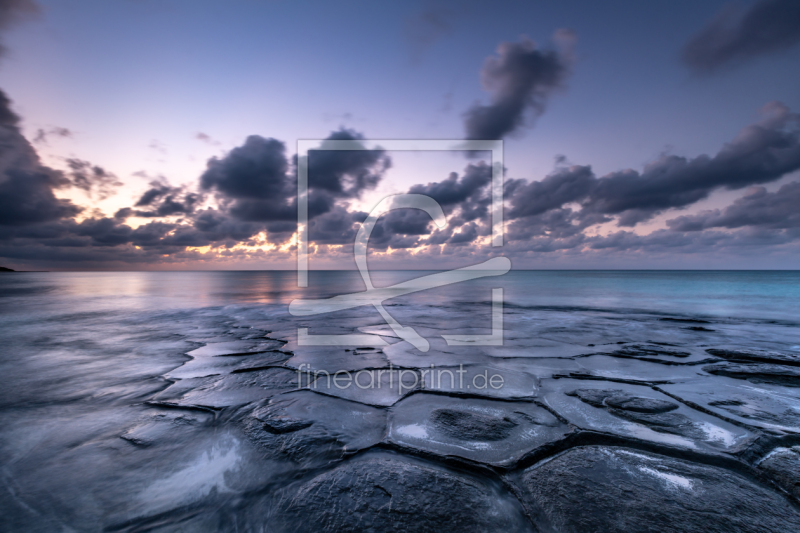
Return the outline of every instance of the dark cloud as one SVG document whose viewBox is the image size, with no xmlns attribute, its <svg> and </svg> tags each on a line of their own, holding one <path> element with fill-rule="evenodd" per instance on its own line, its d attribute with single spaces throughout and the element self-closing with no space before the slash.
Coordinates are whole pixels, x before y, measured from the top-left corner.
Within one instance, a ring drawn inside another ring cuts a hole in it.
<svg viewBox="0 0 800 533">
<path fill-rule="evenodd" d="M 647 166 L 642 172 L 631 169 L 612 173 L 597 179 L 588 166 L 576 166 L 560 169 L 539 182 L 525 183 L 511 180 L 506 188 L 507 198 L 510 204 L 509 218 L 516 218 L 534 216 L 570 203 L 577 203 L 581 205 L 580 217 L 605 222 L 609 216 L 616 216 L 620 226 L 633 226 L 671 208 L 683 208 L 708 197 L 711 192 L 720 188 L 737 189 L 773 181 L 800 168 L 800 117 L 781 104 L 772 102 L 763 109 L 763 120 L 743 129 L 733 141 L 727 144 L 713 157 L 703 155 L 692 159 L 667 154 Z"/>
<path fill-rule="evenodd" d="M 317 244 L 338 245 L 353 245 L 356 235 L 361 223 L 367 218 L 368 214 L 360 211 L 349 212 L 344 206 L 337 205 L 327 212 L 313 219 L 309 223 L 309 240 Z"/>
<path fill-rule="evenodd" d="M 501 139 L 524 125 L 526 111 L 530 108 L 530 114 L 534 117 L 541 115 L 552 92 L 562 86 L 570 71 L 571 60 L 571 48 L 575 35 L 567 30 L 560 30 L 556 34 L 557 50 L 540 50 L 529 38 L 517 43 L 501 43 L 495 56 L 487 59 L 481 72 L 483 86 L 491 95 L 491 105 L 476 104 L 465 113 L 466 139 L 490 140 Z"/>
<path fill-rule="evenodd" d="M 506 238 L 509 242 L 520 241 L 543 237 L 558 239 L 573 237 L 580 234 L 588 226 L 594 225 L 597 221 L 591 218 L 587 219 L 582 218 L 579 213 L 569 208 L 550 209 L 540 214 L 514 220 L 508 225 L 506 232 Z"/>
<path fill-rule="evenodd" d="M 475 223 L 471 222 L 462 227 L 458 233 L 454 233 L 447 242 L 450 245 L 460 246 L 470 244 L 479 237 L 478 227 Z"/>
<path fill-rule="evenodd" d="M 73 218 L 23 227 L 5 228 L 0 233 L 0 240 L 11 241 L 22 247 L 34 244 L 50 247 L 69 247 L 73 248 L 97 246 L 110 247 L 126 244 L 144 247 L 149 247 L 162 244 L 161 239 L 176 229 L 176 225 L 159 222 L 154 222 L 133 228 L 118 221 L 120 220 L 103 217 L 83 219 L 79 224 Z"/>
<path fill-rule="evenodd" d="M 455 217 L 449 222 L 458 226 L 464 223 L 479 219 L 483 220 L 488 216 L 491 203 L 491 195 L 490 188 L 492 176 L 491 165 L 481 162 L 476 164 L 469 164 L 464 170 L 463 175 L 459 177 L 457 173 L 453 172 L 445 180 L 425 185 L 415 185 L 410 188 L 409 193 L 427 195 L 437 201 L 448 215 L 455 212 Z"/>
<path fill-rule="evenodd" d="M 187 191 L 185 187 L 173 187 L 163 180 L 155 180 L 150 182 L 150 187 L 140 198 L 133 207 L 149 207 L 149 210 L 129 210 L 125 216 L 156 217 L 191 214 L 203 198 L 202 194 Z"/>
<path fill-rule="evenodd" d="M 243 145 L 232 150 L 224 158 L 210 158 L 205 172 L 200 179 L 201 190 L 215 190 L 224 207 L 233 216 L 242 221 L 287 222 L 297 220 L 297 187 L 296 176 L 291 172 L 285 146 L 281 141 L 250 135 Z M 358 198 L 364 190 L 372 189 L 376 186 L 391 163 L 384 150 L 327 150 L 324 140 L 319 150 L 312 150 L 308 159 L 309 217 L 313 218 L 329 211 L 338 201 Z M 364 136 L 352 130 L 342 129 L 331 134 L 326 140 L 361 140 Z"/>
<path fill-rule="evenodd" d="M 711 228 L 737 228 L 749 226 L 775 229 L 800 228 L 800 182 L 794 182 L 783 185 L 777 192 L 769 193 L 764 187 L 754 187 L 744 197 L 737 199 L 734 203 L 723 210 L 717 209 L 704 211 L 698 214 L 682 216 L 667 221 L 667 226 L 672 230 L 685 232 L 690 231 L 699 231 Z"/>
<path fill-rule="evenodd" d="M 778 230 L 759 228 L 744 228 L 734 231 L 724 231 L 681 232 L 666 230 L 658 230 L 646 235 L 640 235 L 626 231 L 620 231 L 610 235 L 585 238 L 589 250 L 618 253 L 623 251 L 644 252 L 650 254 L 661 254 L 669 256 L 678 253 L 690 254 L 695 253 L 711 256 L 719 252 L 728 251 L 750 252 L 754 249 L 775 251 L 788 245 L 795 244 L 800 240 L 800 232 L 789 230 Z"/>
<path fill-rule="evenodd" d="M 10 102 L 4 92 L 0 91 L 0 225 L 15 226 L 51 221 L 74 216 L 82 210 L 68 200 L 57 199 L 52 191 L 56 188 L 70 186 L 70 181 L 62 173 L 42 165 L 34 149 L 22 135 L 18 127 L 19 119 L 11 109 Z"/>
<path fill-rule="evenodd" d="M 491 182 L 492 174 L 491 166 L 483 162 L 478 164 L 471 164 L 467 166 L 462 177 L 460 177 L 453 171 L 444 181 L 412 186 L 408 193 L 428 195 L 444 207 L 462 203 L 468 199 L 484 195 L 486 186 Z"/>
<path fill-rule="evenodd" d="M 743 129 L 733 141 L 727 144 L 714 157 L 702 156 L 692 159 L 672 155 L 663 157 L 646 167 L 641 174 L 631 170 L 611 174 L 599 180 L 585 205 L 587 211 L 619 216 L 620 225 L 632 226 L 668 208 L 682 208 L 707 197 L 716 188 L 738 189 L 757 184 L 768 183 L 800 168 L 800 117 L 781 104 L 772 103 L 764 108 L 764 118 L 759 122 Z"/>
<path fill-rule="evenodd" d="M 245 222 L 234 219 L 215 209 L 208 208 L 198 213 L 195 217 L 193 225 L 194 229 L 203 234 L 203 238 L 206 240 L 205 245 L 214 242 L 230 240 L 239 241 L 246 241 L 250 239 L 255 235 L 264 230 L 264 225 L 252 222 Z"/>
<path fill-rule="evenodd" d="M 509 181 L 506 187 L 505 192 L 510 201 L 510 209 L 507 214 L 511 218 L 535 216 L 569 203 L 580 201 L 586 198 L 598 184 L 590 166 L 572 166 L 565 168 L 561 168 L 539 181 L 527 182 L 521 180 Z"/>
<path fill-rule="evenodd" d="M 744 12 L 731 6 L 723 10 L 702 30 L 687 43 L 683 50 L 682 59 L 689 67 L 698 72 L 709 72 L 726 65 L 738 63 L 758 56 L 792 47 L 800 43 L 800 3 L 796 0 L 762 0 L 757 2 Z"/>
<path fill-rule="evenodd" d="M 67 175 L 73 186 L 85 191 L 91 197 L 93 193 L 97 194 L 100 200 L 104 199 L 111 195 L 115 194 L 115 188 L 124 185 L 117 177 L 117 176 L 99 166 L 90 164 L 90 162 L 74 158 L 71 158 L 66 160 L 69 171 Z"/>
<path fill-rule="evenodd" d="M 206 170 L 200 178 L 201 190 L 214 190 L 231 213 L 237 218 L 247 221 L 268 221 L 296 219 L 296 208 L 291 201 L 296 193 L 296 185 L 288 173 L 289 167 L 284 143 L 275 139 L 269 139 L 254 135 L 248 137 L 243 145 L 232 150 L 223 158 L 212 158 L 208 161 Z"/>
<path fill-rule="evenodd" d="M 380 149 L 366 150 L 326 150 L 326 143 L 324 140 L 319 149 L 310 150 L 308 160 L 308 188 L 318 191 L 323 191 L 336 198 L 357 198 L 366 190 L 375 188 L 391 165 L 391 159 L 386 155 L 385 151 Z M 342 129 L 330 134 L 326 141 L 332 140 L 339 141 L 359 141 L 364 139 L 363 135 L 351 129 Z"/>
</svg>

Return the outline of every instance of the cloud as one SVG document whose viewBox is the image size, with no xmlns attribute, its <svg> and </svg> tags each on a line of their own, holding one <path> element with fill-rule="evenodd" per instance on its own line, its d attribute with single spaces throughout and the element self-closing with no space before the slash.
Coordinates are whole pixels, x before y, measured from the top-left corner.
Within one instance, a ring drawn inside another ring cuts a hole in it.
<svg viewBox="0 0 800 533">
<path fill-rule="evenodd" d="M 722 188 L 733 190 L 774 181 L 800 168 L 800 117 L 782 104 L 774 102 L 762 108 L 762 120 L 745 128 L 713 157 L 704 155 L 691 159 L 674 155 L 665 155 L 646 166 L 642 172 L 631 169 L 614 172 L 600 178 L 595 177 L 589 166 L 574 166 L 558 170 L 541 181 L 528 183 L 510 181 L 506 188 L 510 219 L 534 216 L 570 203 L 577 203 L 581 206 L 580 216 L 602 222 L 615 215 L 620 226 L 634 226 L 668 209 L 683 208 L 708 197 L 712 191 Z"/>
<path fill-rule="evenodd" d="M 71 158 L 66 161 L 69 168 L 68 176 L 73 186 L 86 192 L 91 197 L 93 192 L 97 193 L 100 201 L 116 193 L 115 188 L 124 185 L 117 177 L 117 176 L 97 165 L 93 165 L 89 162 L 75 158 Z"/>
<path fill-rule="evenodd" d="M 219 146 L 221 143 L 213 138 L 207 134 L 202 132 L 197 132 L 194 137 L 195 139 L 213 146 Z"/>
<path fill-rule="evenodd" d="M 684 207 L 705 198 L 717 188 L 738 189 L 757 184 L 768 183 L 800 168 L 800 117 L 781 104 L 773 102 L 764 107 L 762 120 L 743 129 L 734 140 L 727 144 L 713 157 L 703 155 L 692 159 L 672 155 L 664 156 L 647 166 L 642 173 L 630 170 L 614 173 L 599 180 L 584 206 L 590 212 L 619 215 L 620 226 L 632 226 L 666 209 Z"/>
<path fill-rule="evenodd" d="M 385 151 L 380 149 L 364 150 L 350 150 L 340 151 L 327 149 L 330 145 L 326 145 L 326 141 L 359 141 L 364 139 L 363 135 L 351 129 L 341 129 L 330 134 L 318 149 L 310 150 L 308 160 L 308 187 L 317 191 L 323 191 L 337 198 L 358 198 L 365 190 L 374 189 L 391 166 L 391 159 L 386 155 Z"/>
<path fill-rule="evenodd" d="M 458 209 L 457 217 L 449 221 L 458 225 L 477 219 L 486 219 L 491 201 L 489 186 L 491 184 L 492 172 L 491 166 L 483 162 L 475 164 L 468 164 L 460 178 L 456 172 L 451 173 L 445 180 L 425 185 L 415 185 L 410 188 L 409 193 L 428 195 L 436 201 L 444 208 L 446 215 Z"/>
<path fill-rule="evenodd" d="M 36 2 L 32 0 L 0 0 L 0 33 L 22 20 L 40 14 L 40 9 Z M 1 41 L 0 44 L 0 58 L 4 55 L 6 50 Z"/>
<path fill-rule="evenodd" d="M 72 138 L 74 134 L 72 131 L 67 128 L 61 127 L 54 127 L 48 130 L 45 130 L 41 128 L 37 129 L 36 135 L 33 140 L 34 143 L 48 143 L 48 137 L 54 136 L 62 138 Z"/>
<path fill-rule="evenodd" d="M 212 157 L 208 162 L 206 171 L 200 176 L 200 186 L 202 190 L 217 192 L 223 203 L 236 218 L 247 221 L 259 221 L 288 220 L 296 217 L 296 209 L 291 202 L 296 189 L 288 173 L 289 164 L 286 156 L 284 143 L 275 139 L 252 135 L 247 138 L 242 146 L 233 149 L 223 158 Z"/>
<path fill-rule="evenodd" d="M 796 0 L 760 0 L 744 12 L 731 6 L 718 13 L 714 19 L 685 45 L 682 54 L 682 58 L 685 64 L 697 72 L 709 72 L 724 66 L 743 62 L 759 56 L 789 48 L 800 43 L 800 3 Z"/>
<path fill-rule="evenodd" d="M 267 139 L 255 135 L 247 138 L 243 145 L 232 150 L 223 158 L 211 158 L 200 180 L 201 190 L 215 191 L 227 211 L 234 217 L 244 221 L 285 222 L 297 220 L 296 198 L 297 188 L 296 176 L 291 172 L 284 143 L 275 139 Z M 364 136 L 352 130 L 342 129 L 332 133 L 321 145 L 319 150 L 311 151 L 308 162 L 309 217 L 313 218 L 329 211 L 338 201 L 359 198 L 363 191 L 375 188 L 392 162 L 383 150 L 345 151 L 326 150 L 326 140 L 361 140 Z"/>
<path fill-rule="evenodd" d="M 773 193 L 767 192 L 765 187 L 754 187 L 745 195 L 723 210 L 717 209 L 704 211 L 695 215 L 685 215 L 666 221 L 667 226 L 672 230 L 686 232 L 700 231 L 710 228 L 740 228 L 746 226 L 775 229 L 800 228 L 800 182 L 793 182 L 784 185 L 777 191 Z"/>
<path fill-rule="evenodd" d="M 485 140 L 500 139 L 522 127 L 525 121 L 525 114 L 528 109 L 534 118 L 542 114 L 552 92 L 562 86 L 570 72 L 572 61 L 572 49 L 575 39 L 575 34 L 568 30 L 559 30 L 555 36 L 556 50 L 539 50 L 534 42 L 526 38 L 517 43 L 502 43 L 498 48 L 496 56 L 487 59 L 481 71 L 482 84 L 491 97 L 491 105 L 476 104 L 465 113 L 466 139 Z"/>
<path fill-rule="evenodd" d="M 203 199 L 203 194 L 187 191 L 185 187 L 172 187 L 164 179 L 150 181 L 150 187 L 135 204 L 134 207 L 149 207 L 149 210 L 129 210 L 125 216 L 156 217 L 162 217 L 181 214 L 191 214 L 195 208 Z"/>
<path fill-rule="evenodd" d="M 509 198 L 511 207 L 508 213 L 509 218 L 527 217 L 539 215 L 549 210 L 558 208 L 565 204 L 585 199 L 594 189 L 597 185 L 597 180 L 589 166 L 576 166 L 561 168 L 539 181 L 527 182 L 521 181 L 509 181 L 506 186 L 506 194 Z"/>
<path fill-rule="evenodd" d="M 509 242 L 518 241 L 524 241 L 536 238 L 546 237 L 553 239 L 559 239 L 570 238 L 581 234 L 585 228 L 598 222 L 591 218 L 585 219 L 581 217 L 579 213 L 570 208 L 560 208 L 546 211 L 537 215 L 513 220 L 509 225 L 506 231 L 506 238 Z"/>
<path fill-rule="evenodd" d="M 71 181 L 60 172 L 42 165 L 36 152 L 19 130 L 19 117 L 11 110 L 9 98 L 0 90 L 0 225 L 13 226 L 39 223 L 71 217 L 79 213 L 82 209 L 67 200 L 57 199 L 53 193 L 54 189 L 70 186 Z"/>
<path fill-rule="evenodd" d="M 317 244 L 336 245 L 353 245 L 356 235 L 361 223 L 367 218 L 368 214 L 360 211 L 350 212 L 346 207 L 337 205 L 327 212 L 313 219 L 309 223 L 309 231 L 308 235 L 310 241 Z"/>
</svg>

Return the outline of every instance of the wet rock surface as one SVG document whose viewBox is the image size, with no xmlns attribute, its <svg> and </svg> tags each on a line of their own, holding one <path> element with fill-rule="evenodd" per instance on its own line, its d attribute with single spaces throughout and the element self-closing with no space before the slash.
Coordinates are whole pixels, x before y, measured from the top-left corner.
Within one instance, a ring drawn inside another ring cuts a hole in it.
<svg viewBox="0 0 800 533">
<path fill-rule="evenodd" d="M 313 529 L 320 532 L 393 531 L 424 532 L 457 531 L 491 532 L 502 531 L 513 532 L 534 531 L 519 502 L 498 483 L 445 469 L 439 466 L 387 454 L 376 454 L 349 462 L 302 484 L 297 491 L 287 497 L 279 507 L 277 523 L 279 531 L 301 531 L 313 523 Z"/>
<path fill-rule="evenodd" d="M 445 457 L 459 457 L 469 461 L 503 467 L 511 466 L 529 453 L 563 439 L 573 429 L 543 407 L 532 402 L 508 402 L 479 399 L 466 399 L 418 392 L 392 407 L 390 411 L 387 442 L 415 453 Z"/>
<path fill-rule="evenodd" d="M 593 380 L 559 379 L 543 383 L 544 402 L 571 423 L 581 429 L 616 435 L 623 438 L 694 450 L 703 450 L 713 453 L 721 452 L 734 453 L 743 449 L 755 439 L 755 433 L 730 422 L 691 408 L 652 387 L 636 384 L 612 383 Z"/>
<path fill-rule="evenodd" d="M 794 446 L 791 448 L 778 448 L 774 450 L 758 463 L 758 468 L 773 479 L 787 492 L 796 498 L 800 500 L 800 446 Z"/>
<path fill-rule="evenodd" d="M 710 348 L 706 350 L 710 355 L 734 361 L 759 362 L 786 364 L 796 366 L 800 366 L 800 354 L 794 353 L 770 350 L 762 350 L 750 348 L 740 348 L 736 349 L 726 348 Z"/>
<path fill-rule="evenodd" d="M 316 323 L 287 316 L 284 306 L 254 304 L 121 314 L 63 306 L 33 320 L 6 316 L 13 328 L 0 333 L 0 370 L 6 378 L 0 394 L 0 531 L 541 531 L 702 532 L 800 531 L 800 389 L 797 385 L 800 331 L 792 321 L 739 320 L 566 305 L 508 305 L 504 346 L 448 346 L 441 334 L 488 333 L 489 309 L 458 293 L 443 305 L 401 303 L 390 308 L 398 320 L 431 340 L 431 350 L 423 353 L 402 341 L 368 309 L 352 310 Z M 368 342 L 358 346 L 309 346 L 300 341 L 297 328 L 328 335 L 361 333 Z"/>
<path fill-rule="evenodd" d="M 630 449 L 599 446 L 575 448 L 539 465 L 524 470 L 516 479 L 521 489 L 521 498 L 541 530 L 568 533 L 580 533 L 591 531 L 712 533 L 796 531 L 800 528 L 800 513 L 785 497 L 767 489 L 737 473 L 711 466 Z"/>
<path fill-rule="evenodd" d="M 800 387 L 800 367 L 788 367 L 776 364 L 756 363 L 716 363 L 718 364 L 708 365 L 701 368 L 706 372 L 712 374 L 747 380 L 756 383 L 763 383 L 792 386 Z"/>
</svg>

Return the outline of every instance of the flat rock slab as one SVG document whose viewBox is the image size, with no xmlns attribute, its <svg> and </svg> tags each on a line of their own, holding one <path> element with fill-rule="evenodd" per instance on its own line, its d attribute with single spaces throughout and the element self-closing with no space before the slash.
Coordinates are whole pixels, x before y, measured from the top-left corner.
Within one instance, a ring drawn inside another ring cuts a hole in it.
<svg viewBox="0 0 800 533">
<path fill-rule="evenodd" d="M 280 393 L 299 389 L 298 372 L 283 368 L 269 368 L 262 370 L 244 373 L 230 374 L 219 377 L 209 378 L 180 380 L 154 398 L 159 401 L 165 401 L 183 406 L 200 406 L 214 409 L 233 406 L 243 405 L 265 399 Z"/>
<path fill-rule="evenodd" d="M 724 376 L 751 381 L 754 383 L 762 383 L 800 387 L 800 367 L 796 367 L 765 363 L 740 363 L 723 362 L 702 367 L 703 371 L 711 374 Z"/>
<path fill-rule="evenodd" d="M 303 484 L 296 492 L 282 499 L 275 516 L 269 519 L 269 531 L 288 531 L 312 530 L 319 532 L 382 532 L 391 531 L 440 533 L 448 531 L 493 532 L 525 532 L 533 530 L 518 501 L 498 483 L 445 469 L 441 467 L 387 453 L 379 453 L 356 458 Z"/>
<path fill-rule="evenodd" d="M 758 362 L 782 364 L 795 365 L 800 366 L 800 353 L 796 353 L 780 351 L 745 348 L 713 348 L 705 350 L 711 355 L 725 359 L 735 361 Z"/>
<path fill-rule="evenodd" d="M 680 348 L 672 346 L 668 346 L 661 344 L 645 344 L 627 344 L 614 351 L 612 355 L 620 357 L 632 357 L 657 359 L 666 358 L 667 360 L 674 359 L 686 359 L 692 355 L 690 351 L 686 351 Z"/>
<path fill-rule="evenodd" d="M 178 433 L 188 428 L 194 428 L 206 425 L 212 420 L 213 414 L 200 412 L 179 412 L 163 411 L 143 419 L 134 426 L 125 431 L 120 438 L 134 445 L 144 447 L 156 445 L 161 442 L 169 442 Z"/>
<path fill-rule="evenodd" d="M 422 386 L 421 376 L 418 371 L 409 369 L 385 368 L 387 369 L 361 370 L 354 372 L 346 371 L 338 372 L 333 374 L 317 373 L 312 374 L 310 386 L 307 374 L 300 374 L 300 381 L 310 389 L 317 392 L 340 398 L 375 406 L 391 406 L 401 399 Z"/>
<path fill-rule="evenodd" d="M 542 446 L 563 438 L 572 428 L 562 423 L 547 410 L 531 402 L 514 402 L 459 398 L 417 392 L 391 408 L 387 441 L 402 446 L 441 456 L 455 456 L 478 462 L 504 467 L 513 465 L 526 454 Z"/>
<path fill-rule="evenodd" d="M 424 390 L 429 391 L 434 391 L 457 395 L 473 395 L 491 398 L 512 399 L 531 399 L 536 396 L 537 386 L 536 376 L 522 371 L 508 369 L 493 365 L 463 365 L 453 367 L 419 368 Z"/>
<path fill-rule="evenodd" d="M 763 384 L 757 384 L 720 376 L 667 385 L 658 386 L 665 391 L 720 415 L 742 423 L 779 433 L 800 433 L 800 393 L 797 388 Z"/>
<path fill-rule="evenodd" d="M 758 464 L 758 468 L 764 472 L 776 482 L 785 490 L 800 501 L 800 446 L 795 446 L 791 448 L 777 448 L 761 460 Z"/>
<path fill-rule="evenodd" d="M 608 532 L 643 533 L 762 533 L 800 531 L 800 513 L 785 497 L 738 474 L 719 468 L 628 449 L 596 446 L 574 448 L 522 472 L 516 480 L 521 489 L 521 498 L 541 531 L 556 531 L 560 533 Z"/>
<path fill-rule="evenodd" d="M 373 446 L 384 438 L 386 423 L 386 410 L 376 408 L 304 390 L 281 394 L 260 405 L 244 416 L 242 421 L 248 435 L 274 458 L 287 458 L 301 465 L 314 466 L 321 460 L 341 459 L 343 455 Z"/>
<path fill-rule="evenodd" d="M 559 379 L 543 381 L 541 392 L 543 401 L 571 423 L 580 428 L 692 449 L 732 452 L 739 450 L 753 439 L 754 435 L 743 428 L 697 410 L 689 408 L 666 395 L 645 386 L 590 380 Z"/>
<path fill-rule="evenodd" d="M 287 362 L 287 366 L 294 368 L 300 368 L 304 370 L 317 370 L 332 373 L 339 371 L 355 371 L 367 368 L 380 368 L 388 365 L 389 361 L 380 349 L 371 347 L 365 350 L 355 350 L 351 347 L 335 346 L 299 346 L 294 342 L 289 342 L 283 350 L 290 351 L 294 354 Z"/>
<path fill-rule="evenodd" d="M 183 379 L 198 378 L 235 372 L 240 373 L 256 368 L 262 368 L 266 366 L 279 365 L 291 356 L 284 354 L 285 353 L 272 351 L 272 352 L 260 352 L 244 355 L 206 356 L 198 356 L 164 375 L 167 379 Z"/>
<path fill-rule="evenodd" d="M 432 364 L 436 366 L 450 366 L 460 364 L 469 364 L 488 363 L 493 359 L 481 347 L 469 346 L 448 346 L 443 338 L 439 336 L 426 337 L 430 344 L 429 352 L 421 352 L 407 342 L 398 342 L 382 348 L 388 360 L 392 365 L 404 367 L 428 367 Z"/>
<path fill-rule="evenodd" d="M 577 358 L 576 362 L 581 368 L 578 372 L 582 371 L 585 375 L 622 380 L 649 382 L 682 381 L 689 379 L 693 379 L 702 374 L 700 367 L 692 365 L 665 364 L 657 362 L 632 358 L 620 358 L 607 355 L 593 355 L 593 356 Z"/>
<path fill-rule="evenodd" d="M 193 357 L 208 357 L 246 354 L 281 349 L 284 343 L 273 340 L 258 339 L 260 340 L 234 340 L 223 342 L 210 343 L 189 352 L 186 354 Z"/>
</svg>

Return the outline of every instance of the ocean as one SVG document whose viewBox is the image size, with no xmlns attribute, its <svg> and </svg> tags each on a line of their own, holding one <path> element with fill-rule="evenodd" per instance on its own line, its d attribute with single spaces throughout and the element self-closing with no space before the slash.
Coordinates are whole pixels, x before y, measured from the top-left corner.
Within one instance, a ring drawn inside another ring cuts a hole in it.
<svg viewBox="0 0 800 533">
<path fill-rule="evenodd" d="M 800 403 L 795 372 L 800 360 L 800 271 L 517 271 L 387 299 L 384 308 L 401 326 L 412 328 L 431 344 L 426 353 L 405 342 L 371 305 L 315 316 L 291 317 L 287 307 L 294 299 L 323 298 L 365 290 L 356 271 L 311 271 L 308 288 L 298 288 L 296 274 L 289 271 L 220 271 L 216 272 L 26 272 L 0 274 L 0 530 L 7 531 L 252 531 L 294 530 L 299 520 L 315 515 L 335 529 L 346 529 L 342 517 L 330 515 L 335 502 L 307 503 L 315 498 L 341 498 L 335 491 L 321 495 L 319 483 L 344 483 L 336 472 L 374 457 L 486 483 L 491 499 L 483 509 L 504 516 L 506 530 L 526 530 L 535 514 L 513 481 L 546 458 L 565 453 L 588 438 L 702 462 L 746 476 L 777 446 L 789 446 L 800 431 Z M 609 391 L 671 404 L 663 409 L 684 417 L 680 423 L 645 417 L 597 392 Z M 441 335 L 492 334 L 492 289 L 502 288 L 502 344 L 448 344 Z M 298 338 L 298 327 L 313 335 L 357 334 L 375 339 L 366 346 L 305 346 Z M 376 271 L 371 274 L 375 287 L 386 287 L 434 273 L 427 271 Z M 337 372 L 358 385 L 341 388 L 329 377 Z M 771 494 L 780 492 L 759 477 L 746 478 Z M 388 369 L 406 373 L 387 386 Z M 777 440 L 771 449 L 763 449 L 765 435 Z M 545 501 L 536 503 L 555 524 Z"/>
</svg>

